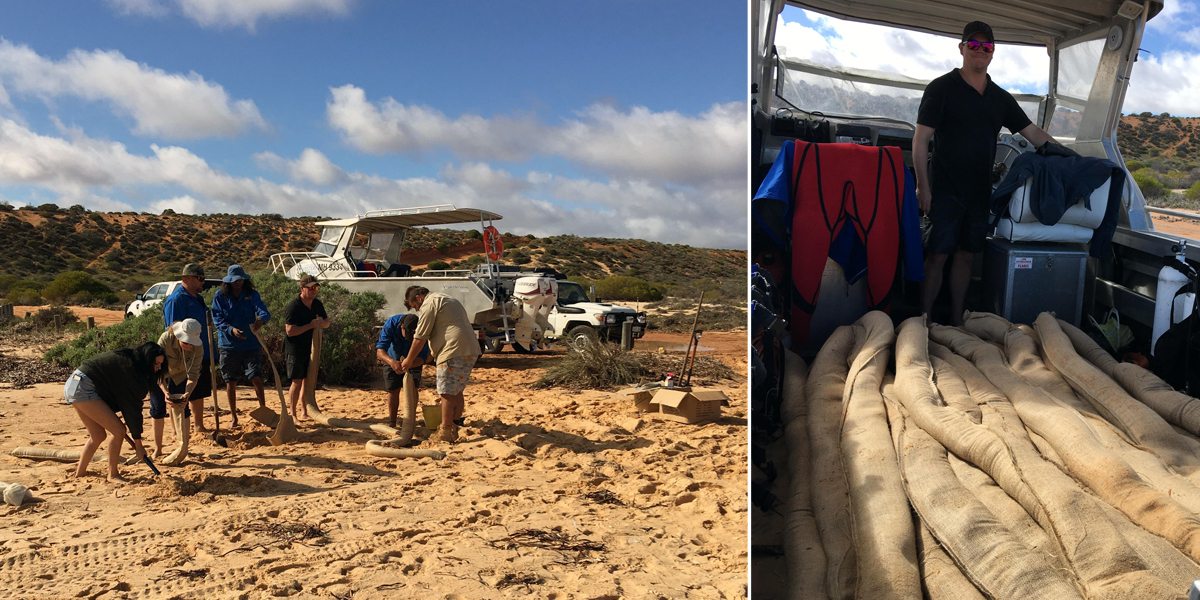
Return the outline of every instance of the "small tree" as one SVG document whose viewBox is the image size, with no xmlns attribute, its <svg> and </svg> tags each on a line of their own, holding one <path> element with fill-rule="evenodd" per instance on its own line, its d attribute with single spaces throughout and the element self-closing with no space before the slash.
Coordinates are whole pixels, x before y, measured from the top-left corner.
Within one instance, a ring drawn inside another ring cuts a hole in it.
<svg viewBox="0 0 1200 600">
<path fill-rule="evenodd" d="M 95 279 L 89 274 L 83 271 L 69 271 L 61 274 L 43 288 L 41 295 L 52 302 L 60 303 L 77 298 L 85 302 L 96 300 L 107 303 L 115 303 L 117 300 L 116 296 L 110 288 L 102 282 Z"/>
</svg>

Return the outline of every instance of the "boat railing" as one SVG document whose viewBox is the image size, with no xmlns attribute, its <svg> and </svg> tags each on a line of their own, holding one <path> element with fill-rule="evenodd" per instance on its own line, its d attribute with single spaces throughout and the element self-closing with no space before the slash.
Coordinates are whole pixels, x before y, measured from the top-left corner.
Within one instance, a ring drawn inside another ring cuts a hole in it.
<svg viewBox="0 0 1200 600">
<path fill-rule="evenodd" d="M 285 274 L 301 262 L 307 260 L 318 262 L 322 259 L 328 260 L 333 258 L 325 254 L 314 252 L 287 252 L 283 253 L 277 253 L 270 256 L 269 263 L 272 269 L 272 273 L 281 273 Z"/>
</svg>

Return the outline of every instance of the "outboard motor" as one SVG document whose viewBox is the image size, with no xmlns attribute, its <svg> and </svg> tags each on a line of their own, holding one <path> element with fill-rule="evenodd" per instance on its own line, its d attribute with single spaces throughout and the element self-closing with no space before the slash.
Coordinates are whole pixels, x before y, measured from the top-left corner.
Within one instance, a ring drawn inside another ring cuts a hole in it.
<svg viewBox="0 0 1200 600">
<path fill-rule="evenodd" d="M 520 303 L 522 313 L 514 326 L 514 341 L 528 349 L 533 349 L 542 338 L 542 332 L 554 330 L 548 320 L 549 313 L 557 303 L 558 293 L 557 281 L 552 277 L 529 277 L 516 278 L 513 295 L 514 300 Z"/>
<path fill-rule="evenodd" d="M 1177 298 L 1177 292 L 1191 281 L 1187 273 L 1193 271 L 1186 261 L 1186 241 L 1180 241 L 1179 245 L 1172 248 L 1175 252 L 1174 256 L 1169 255 L 1162 258 L 1164 265 L 1158 275 L 1151 345 L 1151 354 L 1155 355 L 1154 348 L 1159 338 L 1177 322 L 1191 313 L 1191 306 L 1195 297 L 1195 293 L 1186 293 Z M 1181 317 L 1176 320 L 1176 314 Z"/>
</svg>

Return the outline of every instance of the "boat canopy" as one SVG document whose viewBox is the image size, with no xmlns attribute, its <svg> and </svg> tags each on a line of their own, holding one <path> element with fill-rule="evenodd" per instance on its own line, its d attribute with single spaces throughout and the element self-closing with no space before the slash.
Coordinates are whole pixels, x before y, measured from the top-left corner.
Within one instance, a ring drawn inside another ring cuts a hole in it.
<svg viewBox="0 0 1200 600">
<path fill-rule="evenodd" d="M 1163 8 L 1162 0 L 1148 0 L 1141 2 L 1130 0 L 1057 0 L 1036 2 L 1024 0 L 801 0 L 786 3 L 843 19 L 878 24 L 958 38 L 968 22 L 979 20 L 991 26 L 997 42 L 1041 46 L 1050 46 L 1107 26 L 1110 19 L 1119 15 L 1129 19 L 1137 18 L 1143 9 L 1149 10 L 1147 18 L 1156 16 Z"/>
<path fill-rule="evenodd" d="M 501 220 L 503 216 L 486 210 L 471 208 L 458 208 L 450 204 L 432 206 L 370 211 L 364 215 L 343 219 L 319 222 L 317 226 L 328 227 L 345 227 L 356 226 L 356 233 L 367 234 L 417 227 Z"/>
</svg>

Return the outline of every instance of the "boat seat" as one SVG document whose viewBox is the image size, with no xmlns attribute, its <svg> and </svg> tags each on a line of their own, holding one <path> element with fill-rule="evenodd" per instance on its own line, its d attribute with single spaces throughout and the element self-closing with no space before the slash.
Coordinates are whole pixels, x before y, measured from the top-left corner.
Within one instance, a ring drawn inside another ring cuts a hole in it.
<svg viewBox="0 0 1200 600">
<path fill-rule="evenodd" d="M 1111 179 L 1107 180 L 1090 195 L 1090 210 L 1081 199 L 1069 208 L 1055 225 L 1050 226 L 1039 223 L 1030 206 L 1030 193 L 1032 182 L 1032 177 L 1013 193 L 1008 208 L 1008 214 L 999 220 L 994 236 L 1015 242 L 1046 242 L 1087 243 L 1091 240 L 1094 230 L 1102 223 L 1107 206 Z"/>
</svg>

